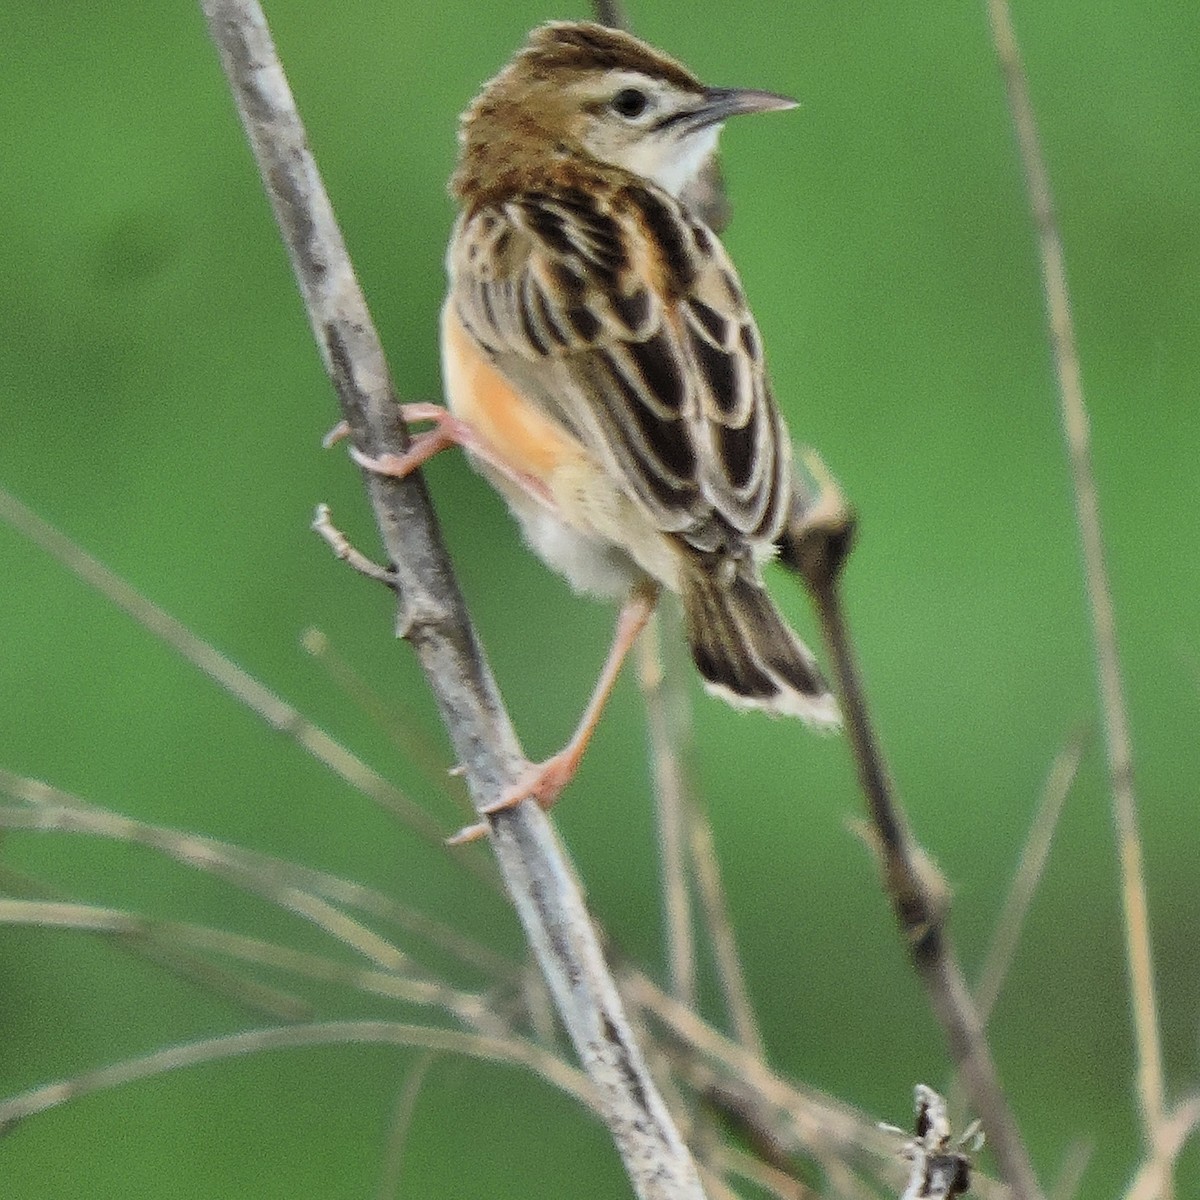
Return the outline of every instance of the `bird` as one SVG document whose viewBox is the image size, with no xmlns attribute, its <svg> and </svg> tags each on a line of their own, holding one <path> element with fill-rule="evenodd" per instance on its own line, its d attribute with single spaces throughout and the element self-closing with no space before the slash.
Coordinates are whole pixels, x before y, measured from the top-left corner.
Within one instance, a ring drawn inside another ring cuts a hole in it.
<svg viewBox="0 0 1200 1200">
<path fill-rule="evenodd" d="M 759 331 L 730 257 L 693 199 L 713 166 L 720 129 L 733 116 L 793 108 L 797 101 L 762 90 L 706 86 L 683 64 L 628 33 L 591 22 L 541 24 L 460 117 L 458 159 L 449 187 L 459 209 L 446 256 L 448 289 L 440 320 L 445 405 L 402 405 L 406 422 L 431 422 L 405 453 L 372 457 L 351 448 L 358 463 L 382 474 L 404 476 L 447 446 L 458 445 L 508 502 L 530 547 L 579 592 L 622 601 L 612 648 L 574 736 L 556 756 L 528 766 L 515 785 L 481 810 L 489 815 L 529 798 L 549 809 L 573 776 L 626 656 L 664 590 L 680 597 L 690 653 L 706 688 L 737 707 L 795 716 L 816 728 L 836 728 L 840 711 L 813 655 L 784 620 L 763 584 L 762 566 L 774 556 L 794 501 L 790 435 L 771 391 Z M 487 831 L 480 823 L 451 840 L 468 841 Z"/>
</svg>

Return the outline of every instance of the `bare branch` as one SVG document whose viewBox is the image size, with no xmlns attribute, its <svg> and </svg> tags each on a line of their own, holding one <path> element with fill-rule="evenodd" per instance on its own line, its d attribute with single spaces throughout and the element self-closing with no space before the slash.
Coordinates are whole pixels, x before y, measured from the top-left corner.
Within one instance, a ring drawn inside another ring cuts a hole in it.
<svg viewBox="0 0 1200 1200">
<path fill-rule="evenodd" d="M 305 137 L 305 133 L 259 6 L 251 0 L 203 0 L 203 7 L 294 268 L 317 341 L 356 449 L 371 458 L 404 452 L 408 444 L 387 365 Z M 596 1088 L 601 1108 L 637 1194 L 645 1200 L 696 1199 L 703 1195 L 696 1169 L 636 1046 L 570 866 L 538 805 L 527 802 L 488 818 L 491 839 L 500 869 L 580 1060 Z M 398 481 L 368 474 L 366 482 L 387 554 L 396 567 L 400 627 L 410 639 L 427 676 L 478 810 L 499 799 L 518 778 L 525 759 L 466 613 L 419 473 Z"/>
<path fill-rule="evenodd" d="M 302 713 L 145 596 L 0 487 L 0 517 L 170 647 L 269 725 L 292 740 L 351 786 L 399 818 L 404 824 L 430 843 L 440 845 L 447 832 L 406 795 L 307 718 Z"/>
<path fill-rule="evenodd" d="M 157 942 L 188 947 L 202 952 L 226 955 L 244 963 L 285 971 L 307 979 L 346 986 L 363 993 L 444 1010 L 468 1028 L 494 1036 L 507 1036 L 509 1026 L 494 1015 L 483 997 L 452 988 L 442 982 L 395 969 L 365 970 L 264 940 L 197 925 L 147 918 L 124 910 L 72 903 L 7 899 L 0 897 L 0 925 L 28 925 L 90 931 L 116 936 L 154 937 Z"/>
<path fill-rule="evenodd" d="M 686 809 L 690 853 L 706 929 L 711 943 L 715 965 L 731 1027 L 736 1038 L 746 1049 L 765 1061 L 765 1050 L 757 1018 L 746 981 L 735 931 L 732 922 L 710 823 L 698 796 L 688 794 Z"/>
<path fill-rule="evenodd" d="M 284 908 L 287 890 L 307 892 L 316 897 L 372 915 L 421 938 L 497 980 L 513 982 L 520 977 L 520 968 L 494 951 L 445 924 L 360 883 L 216 839 L 156 825 L 111 812 L 46 783 L 0 769 L 0 789 L 32 806 L 34 811 L 0 809 L 0 828 L 18 828 L 88 834 L 145 846 L 190 867 L 218 875 L 238 887 L 243 885 Z"/>
<path fill-rule="evenodd" d="M 192 1042 L 128 1060 L 27 1091 L 0 1102 L 0 1132 L 33 1115 L 80 1097 L 191 1066 L 277 1049 L 324 1045 L 381 1044 L 424 1048 L 518 1066 L 531 1071 L 597 1114 L 602 1107 L 595 1089 L 581 1072 L 540 1048 L 519 1039 L 505 1039 L 384 1021 L 348 1021 L 306 1024 L 256 1030 Z"/>
<path fill-rule="evenodd" d="M 1053 1185 L 1049 1192 L 1048 1200 L 1075 1200 L 1080 1193 L 1080 1187 L 1086 1170 L 1092 1159 L 1095 1148 L 1094 1142 L 1086 1140 L 1078 1140 L 1071 1143 L 1067 1148 Z"/>
<path fill-rule="evenodd" d="M 974 1005 L 946 927 L 950 891 L 935 865 L 913 836 L 875 732 L 842 601 L 841 576 L 854 536 L 855 518 L 837 486 L 815 454 L 806 459 L 812 479 L 800 479 L 793 518 L 781 546 L 780 563 L 799 574 L 815 603 L 846 723 L 846 730 L 867 808 L 885 890 L 911 957 L 977 1113 L 981 1117 L 1003 1179 L 1011 1187 L 1014 1200 L 1040 1200 L 1042 1195 L 1027 1152 L 999 1080 L 979 1014 Z"/>
<path fill-rule="evenodd" d="M 716 1165 L 723 1173 L 736 1175 L 750 1182 L 763 1192 L 777 1200 L 818 1200 L 817 1193 L 785 1172 L 768 1164 L 732 1145 L 722 1145 L 717 1148 L 714 1156 Z"/>
<path fill-rule="evenodd" d="M 317 506 L 311 528 L 325 540 L 336 557 L 345 562 L 357 572 L 389 587 L 395 587 L 395 576 L 394 572 L 373 562 L 355 548 L 343 532 L 333 525 L 328 505 L 322 503 Z"/>
<path fill-rule="evenodd" d="M 1124 1200 L 1162 1200 L 1170 1186 L 1175 1162 L 1189 1140 L 1200 1127 L 1200 1095 L 1191 1095 L 1166 1117 L 1158 1132 L 1159 1136 L 1151 1157 L 1140 1169 L 1125 1195 Z"/>
<path fill-rule="evenodd" d="M 688 875 L 685 826 L 687 800 L 679 752 L 679 741 L 672 723 L 661 645 L 660 616 L 654 613 L 636 643 L 639 677 L 646 709 L 659 844 L 668 963 L 673 995 L 690 1007 L 696 1006 L 696 952 Z"/>
<path fill-rule="evenodd" d="M 626 30 L 630 28 L 628 20 L 624 12 L 624 7 L 620 0 L 594 0 L 593 6 L 595 14 L 595 18 L 598 23 L 617 29 Z"/>
<path fill-rule="evenodd" d="M 1154 1154 L 1166 1116 L 1165 1084 L 1142 850 L 1134 786 L 1132 742 L 1117 643 L 1114 606 L 1106 566 L 1097 488 L 1090 453 L 1090 424 L 1084 396 L 1065 265 L 1065 254 L 1024 67 L 1007 0 L 987 0 L 986 8 L 1013 122 L 1035 228 L 1049 331 L 1081 544 L 1093 635 L 1121 872 L 1127 959 L 1138 1059 L 1138 1095 L 1146 1144 Z M 1164 1157 L 1162 1200 L 1170 1200 L 1174 1193 L 1171 1162 Z"/>
<path fill-rule="evenodd" d="M 1075 780 L 1083 756 L 1084 736 L 1077 733 L 1056 756 L 1046 780 L 1037 812 L 1033 820 L 1007 895 L 975 991 L 975 1001 L 982 1021 L 986 1024 L 1011 965 L 1030 904 L 1042 875 L 1063 806 Z"/>
<path fill-rule="evenodd" d="M 433 1051 L 425 1051 L 410 1068 L 395 1106 L 386 1151 L 384 1165 L 376 1192 L 376 1200 L 395 1200 L 399 1193 L 399 1186 L 409 1132 L 419 1096 L 429 1071 L 437 1056 Z"/>
</svg>

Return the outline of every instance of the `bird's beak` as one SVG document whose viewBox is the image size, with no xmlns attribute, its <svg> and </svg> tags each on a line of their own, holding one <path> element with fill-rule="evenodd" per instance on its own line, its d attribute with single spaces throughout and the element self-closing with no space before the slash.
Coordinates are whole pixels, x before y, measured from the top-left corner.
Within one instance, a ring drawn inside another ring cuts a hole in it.
<svg viewBox="0 0 1200 1200">
<path fill-rule="evenodd" d="M 799 106 L 797 100 L 772 92 L 750 89 L 722 88 L 707 88 L 701 106 L 691 114 L 690 124 L 697 128 L 722 122 L 733 116 L 747 114 L 790 109 Z"/>
</svg>

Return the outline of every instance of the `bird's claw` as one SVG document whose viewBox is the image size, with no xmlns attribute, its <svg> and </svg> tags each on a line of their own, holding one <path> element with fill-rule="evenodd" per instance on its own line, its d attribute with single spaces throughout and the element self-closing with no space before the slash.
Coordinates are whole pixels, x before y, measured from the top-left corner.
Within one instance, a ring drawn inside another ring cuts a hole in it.
<svg viewBox="0 0 1200 1200">
<path fill-rule="evenodd" d="M 578 766 L 578 756 L 561 750 L 559 753 L 540 763 L 527 765 L 516 782 L 504 791 L 502 795 L 479 810 L 483 816 L 489 817 L 513 807 L 528 799 L 533 799 L 544 811 L 548 811 L 556 802 L 574 775 Z M 448 845 L 457 846 L 478 840 L 488 834 L 489 824 L 484 821 L 465 827 L 446 840 Z"/>
</svg>

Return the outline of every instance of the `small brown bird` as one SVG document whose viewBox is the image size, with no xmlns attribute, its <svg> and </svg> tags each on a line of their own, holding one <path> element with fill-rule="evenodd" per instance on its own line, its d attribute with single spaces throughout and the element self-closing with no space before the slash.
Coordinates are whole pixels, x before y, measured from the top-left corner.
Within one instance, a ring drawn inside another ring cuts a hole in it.
<svg viewBox="0 0 1200 1200">
<path fill-rule="evenodd" d="M 610 656 L 576 734 L 562 752 L 535 766 L 493 810 L 533 797 L 548 808 L 573 774 L 627 651 L 648 618 L 661 587 L 681 596 L 690 651 L 708 689 L 735 705 L 795 716 L 819 727 L 838 724 L 838 708 L 810 652 L 782 619 L 762 583 L 761 564 L 773 556 L 791 501 L 790 437 L 771 394 L 758 331 L 735 270 L 714 232 L 687 206 L 690 190 L 711 165 L 722 123 L 734 115 L 792 108 L 795 101 L 764 91 L 707 87 L 681 64 L 628 34 L 591 23 L 555 23 L 540 27 L 462 116 L 460 157 L 450 187 L 461 208 L 448 251 L 449 291 L 442 315 L 443 376 L 448 407 L 408 405 L 405 418 L 434 422 L 405 455 L 359 462 L 390 474 L 405 474 L 448 444 L 462 444 L 511 506 L 531 547 L 578 590 L 625 601 Z"/>
</svg>

